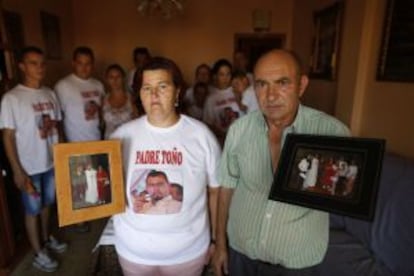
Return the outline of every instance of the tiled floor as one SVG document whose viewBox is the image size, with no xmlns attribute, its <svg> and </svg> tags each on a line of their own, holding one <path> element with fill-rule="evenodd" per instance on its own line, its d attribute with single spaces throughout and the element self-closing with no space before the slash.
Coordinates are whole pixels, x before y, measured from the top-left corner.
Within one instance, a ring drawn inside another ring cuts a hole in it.
<svg viewBox="0 0 414 276">
<path fill-rule="evenodd" d="M 90 225 L 91 227 L 90 232 L 84 233 L 78 233 L 74 231 L 72 227 L 65 227 L 58 230 L 59 237 L 68 242 L 69 246 L 68 250 L 61 254 L 56 254 L 52 255 L 59 261 L 60 266 L 56 272 L 50 273 L 40 271 L 32 266 L 33 251 L 29 252 L 11 274 L 11 276 L 64 276 L 85 276 L 90 275 L 93 257 L 92 250 L 95 246 L 105 225 L 106 219 L 92 221 Z"/>
</svg>

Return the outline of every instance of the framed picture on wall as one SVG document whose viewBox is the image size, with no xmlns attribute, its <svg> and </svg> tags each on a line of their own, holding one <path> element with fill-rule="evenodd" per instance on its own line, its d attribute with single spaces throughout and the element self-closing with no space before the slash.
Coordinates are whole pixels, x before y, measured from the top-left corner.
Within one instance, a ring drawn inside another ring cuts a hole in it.
<svg viewBox="0 0 414 276">
<path fill-rule="evenodd" d="M 339 41 L 341 32 L 344 4 L 342 0 L 328 7 L 314 13 L 314 27 L 315 29 L 313 41 L 313 47 L 310 62 L 310 69 L 309 73 L 310 77 L 320 79 L 335 80 L 336 78 L 339 53 Z"/>
<path fill-rule="evenodd" d="M 42 33 L 45 46 L 46 57 L 53 60 L 56 59 L 61 59 L 62 55 L 62 48 L 61 37 L 60 24 L 59 17 L 50 13 L 43 11 L 40 12 Z"/>
<path fill-rule="evenodd" d="M 125 199 L 122 168 L 121 148 L 120 141 L 116 140 L 108 141 L 64 143 L 54 145 L 53 151 L 54 155 L 56 188 L 59 226 L 63 226 L 109 216 L 124 211 L 125 207 Z"/>
<path fill-rule="evenodd" d="M 384 81 L 414 82 L 414 1 L 398 0 L 388 0 L 386 11 L 384 17 L 382 40 L 377 72 L 377 80 Z"/>
<path fill-rule="evenodd" d="M 288 134 L 282 152 L 269 197 L 270 199 L 348 216 L 366 220 L 372 220 L 374 216 L 379 179 L 382 165 L 382 161 L 385 145 L 385 140 L 379 139 L 308 135 Z"/>
</svg>

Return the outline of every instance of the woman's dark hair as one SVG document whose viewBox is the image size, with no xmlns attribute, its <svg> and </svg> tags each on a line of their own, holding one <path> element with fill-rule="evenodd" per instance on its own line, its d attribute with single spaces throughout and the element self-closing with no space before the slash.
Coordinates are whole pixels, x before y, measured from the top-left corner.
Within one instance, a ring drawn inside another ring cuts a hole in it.
<svg viewBox="0 0 414 276">
<path fill-rule="evenodd" d="M 164 57 L 154 57 L 149 60 L 149 61 L 142 69 L 141 75 L 144 71 L 151 70 L 165 70 L 169 72 L 171 74 L 172 78 L 174 84 L 177 88 L 184 89 L 184 82 L 181 71 L 180 70 L 174 61 Z M 139 80 L 137 87 L 138 91 L 141 88 L 142 84 L 142 77 L 140 77 Z"/>
<path fill-rule="evenodd" d="M 123 68 L 118 64 L 112 64 L 108 66 L 105 71 L 105 76 L 110 72 L 108 71 L 115 70 L 116 70 L 120 72 L 123 78 L 127 77 L 126 76 L 126 74 Z"/>
<path fill-rule="evenodd" d="M 231 73 L 233 71 L 232 68 L 232 64 L 226 59 L 218 59 L 214 64 L 211 71 L 213 75 L 217 75 L 218 72 L 220 68 L 224 66 L 229 67 Z"/>
</svg>

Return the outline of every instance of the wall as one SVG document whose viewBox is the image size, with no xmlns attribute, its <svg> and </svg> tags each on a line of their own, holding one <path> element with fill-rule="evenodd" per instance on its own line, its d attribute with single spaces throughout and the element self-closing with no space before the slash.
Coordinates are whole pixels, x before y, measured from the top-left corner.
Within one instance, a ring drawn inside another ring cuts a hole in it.
<svg viewBox="0 0 414 276">
<path fill-rule="evenodd" d="M 313 15 L 314 11 L 320 10 L 334 4 L 337 0 L 317 0 L 311 1 L 295 0 L 294 5 L 292 41 L 292 47 L 300 56 L 304 64 L 305 69 L 309 68 L 313 39 L 314 28 L 313 19 Z M 317 79 L 311 79 L 307 90 L 302 99 L 303 103 L 323 111 L 329 114 L 334 114 L 337 95 L 337 81 Z M 339 58 L 339 65 L 341 61 Z"/>
<path fill-rule="evenodd" d="M 354 111 L 355 121 L 360 123 L 354 123 L 355 127 L 355 132 L 361 136 L 365 136 L 382 137 L 387 139 L 387 146 L 388 150 L 407 156 L 414 157 L 414 131 L 411 120 L 414 116 L 414 83 L 380 82 L 375 80 L 376 69 L 382 32 L 383 16 L 386 4 L 386 0 L 367 0 L 367 5 L 365 9 L 365 17 L 367 19 L 364 25 L 367 28 L 362 35 L 367 40 L 361 44 L 368 48 L 365 55 L 359 59 L 360 67 L 366 74 L 366 81 L 363 81 L 359 90 L 364 92 L 360 103 L 355 101 L 355 104 L 361 105 L 359 113 Z"/>
<path fill-rule="evenodd" d="M 62 59 L 56 60 L 47 60 L 47 75 L 45 83 L 50 86 L 64 74 L 66 74 L 70 65 L 71 54 L 70 54 L 73 47 L 73 34 L 72 9 L 71 0 L 61 0 L 57 1 L 51 0 L 35 0 L 31 1 L 21 0 L 3 0 L 2 3 L 3 9 L 19 13 L 22 18 L 23 24 L 24 40 L 26 45 L 35 45 L 44 49 L 44 44 L 41 30 L 40 13 L 41 10 L 54 14 L 60 18 L 60 22 L 62 45 Z"/>
<path fill-rule="evenodd" d="M 231 58 L 233 49 L 235 33 L 252 33 L 251 14 L 254 8 L 268 9 L 272 11 L 272 19 L 271 32 L 284 33 L 291 33 L 291 17 L 293 6 L 293 1 L 264 0 L 250 1 L 226 0 L 212 0 L 206 1 L 188 0 L 184 14 L 179 17 L 167 21 L 160 18 L 149 18 L 141 16 L 136 9 L 137 1 L 129 0 L 118 1 L 115 6 L 112 1 L 88 0 L 73 0 L 75 13 L 74 26 L 76 31 L 75 44 L 83 44 L 91 46 L 96 52 L 98 62 L 97 67 L 99 75 L 108 63 L 117 62 L 127 67 L 132 67 L 131 50 L 137 46 L 147 46 L 153 55 L 164 55 L 171 58 L 177 62 L 182 70 L 187 81 L 192 82 L 195 67 L 202 62 L 210 64 L 220 57 Z M 288 35 L 286 44 L 290 44 L 290 36 Z"/>
</svg>

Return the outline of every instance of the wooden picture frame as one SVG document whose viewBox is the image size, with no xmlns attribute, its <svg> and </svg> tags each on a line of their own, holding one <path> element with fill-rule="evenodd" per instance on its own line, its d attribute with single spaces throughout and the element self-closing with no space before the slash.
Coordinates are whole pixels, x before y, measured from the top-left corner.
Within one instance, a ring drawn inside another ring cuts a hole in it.
<svg viewBox="0 0 414 276">
<path fill-rule="evenodd" d="M 388 0 L 386 11 L 384 17 L 382 40 L 379 56 L 376 79 L 380 81 L 414 82 L 414 24 L 414 1 L 398 0 Z"/>
<path fill-rule="evenodd" d="M 125 211 L 125 199 L 121 151 L 121 144 L 119 140 L 109 140 L 107 141 L 81 142 L 55 144 L 53 148 L 54 161 L 55 165 L 55 176 L 59 226 L 63 226 L 104 217 Z"/>
<path fill-rule="evenodd" d="M 271 199 L 357 218 L 367 220 L 372 220 L 374 216 L 378 186 L 386 140 L 379 139 L 308 135 L 288 134 L 282 152 L 269 197 Z"/>
<path fill-rule="evenodd" d="M 337 75 L 338 62 L 339 58 L 339 42 L 341 34 L 344 6 L 343 1 L 339 1 L 328 7 L 314 13 L 314 22 L 315 30 L 313 42 L 313 48 L 311 56 L 309 75 L 312 78 L 318 79 L 335 80 Z"/>
<path fill-rule="evenodd" d="M 62 58 L 62 46 L 61 39 L 60 22 L 59 17 L 53 14 L 41 10 L 40 14 L 42 33 L 45 46 L 45 53 L 47 58 L 51 60 L 58 60 Z"/>
</svg>

